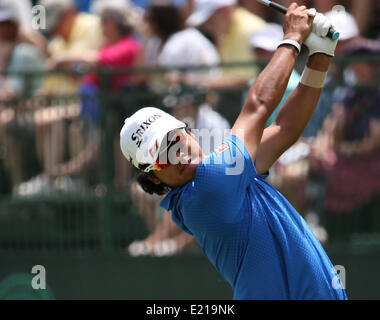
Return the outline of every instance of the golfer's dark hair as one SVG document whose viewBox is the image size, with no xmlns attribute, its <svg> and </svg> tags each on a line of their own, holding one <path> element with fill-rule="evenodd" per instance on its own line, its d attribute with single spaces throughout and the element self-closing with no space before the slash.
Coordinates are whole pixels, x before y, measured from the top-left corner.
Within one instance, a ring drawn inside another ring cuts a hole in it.
<svg viewBox="0 0 380 320">
<path fill-rule="evenodd" d="M 160 184 L 156 184 L 152 182 L 149 178 L 149 176 L 154 177 L 153 173 L 152 172 L 146 173 L 142 171 L 138 174 L 137 179 L 137 181 L 144 191 L 150 194 L 164 195 L 169 192 L 170 188 L 166 185 L 162 183 Z M 144 170 L 143 166 L 140 166 L 141 169 Z"/>
<path fill-rule="evenodd" d="M 173 34 L 184 29 L 185 25 L 180 9 L 175 6 L 172 1 L 164 0 L 158 0 L 153 2 L 148 7 L 146 15 L 152 24 L 155 32 L 164 42 Z"/>
</svg>

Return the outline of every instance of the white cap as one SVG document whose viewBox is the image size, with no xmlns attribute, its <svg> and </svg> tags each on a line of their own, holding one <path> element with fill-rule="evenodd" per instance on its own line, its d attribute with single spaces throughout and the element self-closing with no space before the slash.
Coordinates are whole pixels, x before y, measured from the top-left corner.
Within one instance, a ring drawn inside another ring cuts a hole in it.
<svg viewBox="0 0 380 320">
<path fill-rule="evenodd" d="M 140 110 L 125 120 L 125 123 L 120 133 L 120 144 L 123 155 L 137 168 L 139 168 L 139 164 L 154 164 L 158 157 L 162 142 L 167 134 L 172 131 L 178 129 L 185 128 L 186 124 L 178 120 L 169 114 L 159 109 L 151 107 L 140 109 Z"/>
<path fill-rule="evenodd" d="M 357 23 L 352 15 L 346 11 L 344 7 L 339 5 L 333 7 L 332 11 L 325 13 L 325 16 L 331 21 L 335 28 L 340 34 L 339 40 L 347 40 L 359 36 L 359 29 Z"/>
<path fill-rule="evenodd" d="M 283 31 L 283 27 L 279 24 L 273 23 L 268 23 L 266 26 L 260 29 L 253 34 L 250 39 L 250 45 L 254 48 L 258 48 L 263 49 L 267 51 L 274 52 L 277 48 L 279 44 L 283 39 L 284 35 Z"/>
<path fill-rule="evenodd" d="M 195 8 L 193 12 L 186 21 L 187 25 L 194 27 L 198 26 L 202 24 L 208 20 L 212 15 L 212 14 L 220 8 L 227 6 L 236 5 L 238 1 L 234 0 L 195 0 Z"/>
</svg>

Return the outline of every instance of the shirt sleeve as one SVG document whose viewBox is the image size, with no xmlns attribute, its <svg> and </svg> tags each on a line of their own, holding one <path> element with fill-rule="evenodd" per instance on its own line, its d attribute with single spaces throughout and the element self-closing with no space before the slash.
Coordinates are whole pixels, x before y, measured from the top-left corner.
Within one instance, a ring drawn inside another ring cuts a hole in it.
<svg viewBox="0 0 380 320">
<path fill-rule="evenodd" d="M 199 166 L 192 186 L 193 190 L 194 199 L 188 199 L 189 208 L 194 212 L 206 215 L 215 215 L 225 222 L 231 222 L 236 219 L 236 215 L 240 210 L 247 195 L 247 189 L 255 177 L 259 177 L 251 157 L 248 151 L 241 140 L 234 135 L 230 135 L 218 149 L 203 160 Z"/>
</svg>

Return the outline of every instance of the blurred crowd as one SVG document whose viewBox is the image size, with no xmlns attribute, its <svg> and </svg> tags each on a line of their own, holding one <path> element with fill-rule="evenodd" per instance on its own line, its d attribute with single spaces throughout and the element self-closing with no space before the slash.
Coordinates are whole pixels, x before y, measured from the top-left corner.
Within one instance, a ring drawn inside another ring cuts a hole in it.
<svg viewBox="0 0 380 320">
<path fill-rule="evenodd" d="M 129 192 L 150 232 L 148 238 L 132 243 L 127 249 L 130 255 L 171 255 L 193 245 L 192 238 L 180 232 L 171 222 L 170 215 L 158 207 L 161 197 L 146 195 L 134 181 L 134 171 L 120 153 L 119 132 L 125 119 L 140 107 L 150 105 L 160 106 L 188 124 L 190 128 L 214 130 L 222 139 L 241 110 L 249 86 L 253 84 L 260 70 L 271 57 L 282 39 L 282 15 L 252 0 L 39 0 L 0 0 L 0 194 L 20 197 L 67 192 L 101 194 L 105 190 L 98 182 L 108 178 L 101 169 L 106 165 L 112 169 L 112 192 Z M 379 232 L 380 200 L 380 100 L 378 60 L 380 53 L 380 23 L 376 17 L 380 10 L 380 1 L 298 0 L 298 4 L 304 4 L 328 15 L 341 35 L 336 54 L 337 63 L 332 66 L 318 107 L 301 139 L 281 157 L 272 170 L 270 179 L 306 219 L 323 243 L 336 234 L 347 236 L 355 232 Z M 273 122 L 282 104 L 299 82 L 301 69 L 295 68 L 283 100 L 268 121 L 268 126 Z M 36 21 L 37 6 L 43 6 L 45 15 Z M 288 6 L 291 1 L 279 0 L 281 4 Z M 111 164 L 104 157 L 105 153 L 112 159 Z M 103 135 L 106 127 L 109 137 Z"/>
</svg>

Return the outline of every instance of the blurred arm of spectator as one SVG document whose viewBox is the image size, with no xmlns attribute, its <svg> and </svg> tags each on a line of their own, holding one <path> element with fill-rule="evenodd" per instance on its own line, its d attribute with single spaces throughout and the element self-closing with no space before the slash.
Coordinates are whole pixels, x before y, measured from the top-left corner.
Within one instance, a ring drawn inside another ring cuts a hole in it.
<svg viewBox="0 0 380 320">
<path fill-rule="evenodd" d="M 347 157 L 364 157 L 372 155 L 380 149 L 380 120 L 371 120 L 370 125 L 369 134 L 360 141 L 350 142 L 342 142 L 339 148 L 339 153 Z"/>
<path fill-rule="evenodd" d="M 234 77 L 233 75 L 226 76 L 222 75 L 216 76 L 199 76 L 191 74 L 192 75 L 184 75 L 183 82 L 188 85 L 191 86 L 197 85 L 200 86 L 215 90 L 220 89 L 237 88 L 241 88 L 247 86 L 247 81 L 238 77 Z"/>
<path fill-rule="evenodd" d="M 128 18 L 127 12 L 111 7 L 104 7 L 100 13 L 104 39 L 106 40 L 105 45 L 98 50 L 85 51 L 79 52 L 72 52 L 57 54 L 51 59 L 50 67 L 70 67 L 75 63 L 82 62 L 94 66 L 102 67 L 123 68 L 138 67 L 142 65 L 143 49 L 142 45 L 133 35 L 133 28 Z M 128 79 L 131 81 L 138 81 L 139 77 L 129 75 Z"/>
<path fill-rule="evenodd" d="M 29 31 L 21 30 L 20 33 L 19 37 L 22 42 L 28 43 L 34 46 L 39 49 L 42 54 L 46 57 L 50 56 L 49 55 L 48 46 L 48 42 L 46 38 L 41 34 L 39 32 L 33 31 Z"/>
<path fill-rule="evenodd" d="M 57 54 L 50 58 L 48 62 L 49 68 L 54 69 L 58 68 L 71 69 L 74 63 L 85 63 L 91 66 L 95 66 L 99 60 L 99 51 L 94 50 L 92 51 L 86 51 L 79 53 L 74 52 L 72 53 L 61 53 Z"/>
<path fill-rule="evenodd" d="M 115 51 L 113 52 L 112 48 L 103 48 L 97 51 L 90 51 L 79 53 L 60 54 L 49 60 L 49 66 L 51 69 L 60 68 L 66 68 L 71 69 L 75 63 L 84 63 L 92 67 L 112 67 L 116 68 L 125 66 L 126 67 L 140 67 L 144 65 L 143 58 L 142 50 L 142 46 L 140 46 L 140 49 L 136 49 L 137 53 L 136 53 L 132 64 L 126 64 L 126 56 L 131 56 L 130 49 L 124 48 L 124 50 L 115 48 L 114 47 Z M 133 77 L 134 81 L 138 83 L 145 82 L 145 78 L 143 74 L 139 75 L 136 75 Z"/>
<path fill-rule="evenodd" d="M 353 158 L 368 157 L 374 154 L 380 150 L 380 120 L 376 119 L 372 119 L 369 123 L 369 129 L 367 134 L 361 140 L 349 141 L 345 135 L 346 113 L 342 105 L 337 104 L 334 107 L 333 111 L 325 120 L 323 127 L 318 134 L 312 146 L 312 156 L 311 161 L 320 161 L 326 169 L 331 167 L 336 161 L 336 157 L 330 152 L 334 151 L 340 155 L 349 158 Z"/>
<path fill-rule="evenodd" d="M 51 178 L 55 178 L 61 176 L 72 175 L 76 174 L 81 171 L 84 167 L 89 165 L 91 162 L 96 161 L 96 158 L 99 153 L 100 144 L 96 142 L 88 144 L 85 149 L 84 149 L 77 155 L 69 161 L 65 163 L 59 164 L 49 169 L 47 173 Z"/>
</svg>

